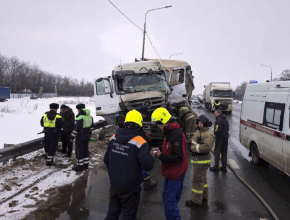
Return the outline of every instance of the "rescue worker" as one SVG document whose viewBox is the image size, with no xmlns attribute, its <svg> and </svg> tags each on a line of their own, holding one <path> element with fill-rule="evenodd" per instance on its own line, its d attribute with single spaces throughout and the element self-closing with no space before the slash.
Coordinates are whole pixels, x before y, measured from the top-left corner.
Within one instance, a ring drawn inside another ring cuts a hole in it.
<svg viewBox="0 0 290 220">
<path fill-rule="evenodd" d="M 154 168 L 154 154 L 152 150 L 150 154 L 148 143 L 139 134 L 139 129 L 142 125 L 142 116 L 137 110 L 130 110 L 125 117 L 125 123 L 123 128 L 118 128 L 115 134 L 110 138 L 104 158 L 104 162 L 108 169 L 108 173 L 110 180 L 110 201 L 107 215 L 105 219 L 108 220 L 117 220 L 122 212 L 123 220 L 136 219 L 140 198 L 141 184 L 143 180 L 142 174 L 142 170 L 149 171 Z"/>
<path fill-rule="evenodd" d="M 75 137 L 76 139 L 76 144 L 75 142 L 76 150 L 76 156 L 77 162 L 75 166 L 73 166 L 72 170 L 81 172 L 84 169 L 88 169 L 89 165 L 89 152 L 88 147 L 91 134 L 92 133 L 91 128 L 93 125 L 93 119 L 91 115 L 90 114 L 90 110 L 86 109 L 85 108 L 85 104 L 79 104 L 75 106 L 78 112 L 78 115 L 76 116 L 74 128 L 70 138 L 72 143 Z"/>
<path fill-rule="evenodd" d="M 219 100 L 215 100 L 215 101 L 214 105 L 215 109 L 220 109 L 221 107 L 221 102 L 220 104 Z"/>
<path fill-rule="evenodd" d="M 61 134 L 62 148 L 61 153 L 66 154 L 67 157 L 71 157 L 72 151 L 72 142 L 70 141 L 70 137 L 74 127 L 75 120 L 75 116 L 71 108 L 63 104 L 60 108 L 61 113 L 60 114 L 62 117 L 64 121 L 65 125 L 63 130 Z"/>
<path fill-rule="evenodd" d="M 192 139 L 192 144 L 191 148 L 192 156 L 191 162 L 193 165 L 193 176 L 192 195 L 192 199 L 186 201 L 186 206 L 190 206 L 201 205 L 203 201 L 207 201 L 208 197 L 208 187 L 206 175 L 207 171 L 210 166 L 211 161 L 211 157 L 210 152 L 212 148 L 214 141 L 214 136 L 210 133 L 209 127 L 211 127 L 212 123 L 205 115 L 201 115 L 197 120 L 198 125 L 198 129 L 195 133 Z"/>
<path fill-rule="evenodd" d="M 143 181 L 143 187 L 144 191 L 148 191 L 148 190 L 156 187 L 157 186 L 157 182 L 155 178 L 150 176 L 147 171 L 143 170 L 142 169 Z M 146 106 L 141 106 L 138 110 L 138 112 L 140 112 L 142 116 L 143 120 L 143 122 L 148 113 L 148 107 Z M 140 133 L 139 134 L 147 141 L 151 141 L 151 136 L 148 135 L 143 129 L 143 127 L 140 127 L 139 130 Z"/>
<path fill-rule="evenodd" d="M 196 129 L 196 118 L 195 116 L 188 107 L 180 107 L 178 111 L 178 115 L 181 122 L 182 127 L 188 144 L 190 141 L 193 136 Z"/>
<path fill-rule="evenodd" d="M 57 113 L 57 108 L 58 110 L 59 106 L 57 103 L 52 103 L 48 106 L 50 107 L 50 111 L 46 112 L 40 121 L 41 126 L 44 127 L 44 132 L 45 136 L 44 138 L 45 148 L 46 162 L 46 166 L 52 166 L 55 153 L 57 149 L 58 143 L 58 139 L 61 132 L 61 130 L 64 126 L 64 123 L 61 116 Z"/>
<path fill-rule="evenodd" d="M 215 165 L 209 169 L 212 171 L 218 172 L 220 171 L 227 172 L 226 165 L 227 167 L 227 155 L 228 147 L 229 129 L 229 125 L 227 120 L 220 109 L 216 109 L 214 113 L 216 118 L 215 127 L 214 126 L 215 144 L 214 153 L 215 161 Z M 219 168 L 219 164 L 220 156 L 221 154 L 221 161 L 222 167 Z"/>
<path fill-rule="evenodd" d="M 161 107 L 155 110 L 152 114 L 152 122 L 155 122 L 158 126 L 163 132 L 165 137 L 161 152 L 159 148 L 152 148 L 156 151 L 155 156 L 161 160 L 162 165 L 161 169 L 162 171 L 162 175 L 165 177 L 163 191 L 162 195 L 164 208 L 165 216 L 167 220 L 172 219 L 177 220 L 181 219 L 179 212 L 179 209 L 177 205 L 180 199 L 182 193 L 183 187 L 183 183 L 186 171 L 188 166 L 187 161 L 186 139 L 185 136 L 180 128 L 180 126 L 167 110 L 167 109 Z"/>
</svg>

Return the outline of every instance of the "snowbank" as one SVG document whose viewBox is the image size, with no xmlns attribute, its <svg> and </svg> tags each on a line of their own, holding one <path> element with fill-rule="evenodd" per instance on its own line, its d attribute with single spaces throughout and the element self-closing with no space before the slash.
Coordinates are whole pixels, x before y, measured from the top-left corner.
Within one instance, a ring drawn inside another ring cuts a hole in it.
<svg viewBox="0 0 290 220">
<path fill-rule="evenodd" d="M 44 136 L 42 135 L 37 135 L 38 132 L 42 131 L 42 127 L 40 125 L 40 120 L 44 113 L 49 110 L 49 104 L 55 102 L 55 103 L 64 104 L 68 105 L 74 112 L 76 115 L 77 111 L 74 105 L 81 103 L 86 103 L 86 108 L 90 109 L 90 110 L 95 122 L 103 118 L 95 116 L 95 109 L 94 102 L 93 98 L 83 97 L 56 97 L 52 98 L 31 100 L 29 97 L 24 97 L 26 98 L 12 99 L 5 102 L 0 102 L 0 132 L 1 136 L 0 141 L 0 149 L 4 147 L 4 143 L 9 144 L 16 144 L 24 142 Z"/>
</svg>

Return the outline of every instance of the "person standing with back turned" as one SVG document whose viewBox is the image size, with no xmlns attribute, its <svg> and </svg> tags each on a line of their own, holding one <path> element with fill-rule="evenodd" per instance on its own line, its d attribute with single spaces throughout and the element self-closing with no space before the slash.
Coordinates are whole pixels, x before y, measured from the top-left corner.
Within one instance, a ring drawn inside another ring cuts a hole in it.
<svg viewBox="0 0 290 220">
<path fill-rule="evenodd" d="M 228 122 L 226 118 L 222 113 L 222 110 L 218 109 L 214 112 L 216 118 L 215 127 L 214 126 L 215 144 L 214 152 L 215 160 L 215 164 L 214 166 L 210 168 L 210 171 L 218 172 L 220 171 L 227 172 L 226 165 L 227 167 L 227 156 L 228 146 L 229 130 L 229 126 Z M 222 166 L 220 169 L 219 167 L 220 153 L 221 155 L 221 160 Z"/>
<path fill-rule="evenodd" d="M 154 162 L 153 151 L 149 152 L 149 147 L 145 139 L 140 136 L 139 130 L 142 125 L 142 116 L 137 110 L 132 110 L 127 113 L 125 119 L 124 128 L 118 128 L 115 134 L 110 138 L 104 158 L 104 162 L 108 170 L 108 174 L 110 179 L 110 199 L 108 212 L 105 220 L 118 220 L 121 213 L 122 213 L 122 220 L 135 220 L 137 213 L 140 200 L 141 183 L 143 182 L 142 170 L 149 171 L 154 168 Z"/>
</svg>

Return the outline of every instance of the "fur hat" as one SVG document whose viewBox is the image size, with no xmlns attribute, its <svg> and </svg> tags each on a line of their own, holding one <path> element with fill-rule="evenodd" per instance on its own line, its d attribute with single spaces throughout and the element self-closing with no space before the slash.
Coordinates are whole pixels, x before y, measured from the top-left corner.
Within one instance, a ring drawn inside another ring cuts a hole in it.
<svg viewBox="0 0 290 220">
<path fill-rule="evenodd" d="M 51 103 L 49 106 L 50 109 L 58 109 L 59 108 L 59 104 L 55 103 Z"/>
<path fill-rule="evenodd" d="M 63 104 L 60 106 L 60 109 L 67 109 L 69 107 Z"/>
<path fill-rule="evenodd" d="M 77 106 L 76 104 L 76 109 L 84 109 L 85 108 L 85 104 L 78 104 Z"/>
</svg>

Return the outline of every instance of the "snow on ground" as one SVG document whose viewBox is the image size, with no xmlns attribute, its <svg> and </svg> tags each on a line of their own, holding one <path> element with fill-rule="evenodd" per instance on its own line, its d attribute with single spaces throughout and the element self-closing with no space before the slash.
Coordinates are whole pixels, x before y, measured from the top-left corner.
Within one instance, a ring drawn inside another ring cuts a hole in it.
<svg viewBox="0 0 290 220">
<path fill-rule="evenodd" d="M 5 102 L 0 102 L 0 149 L 4 147 L 4 143 L 9 144 L 16 144 L 32 140 L 38 138 L 43 137 L 43 134 L 37 136 L 37 133 L 41 132 L 42 128 L 40 125 L 40 120 L 44 113 L 49 110 L 49 104 L 55 102 L 55 103 L 64 104 L 68 105 L 77 115 L 76 104 L 82 103 L 86 104 L 86 108 L 90 109 L 90 110 L 95 122 L 103 118 L 95 116 L 95 109 L 94 102 L 93 98 L 83 97 L 59 97 L 39 99 L 31 99 L 28 97 L 24 98 L 14 99 L 10 99 Z"/>
</svg>

